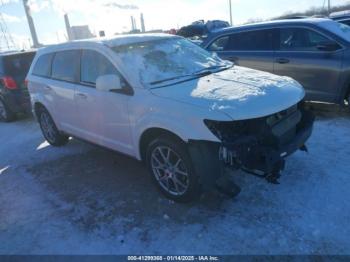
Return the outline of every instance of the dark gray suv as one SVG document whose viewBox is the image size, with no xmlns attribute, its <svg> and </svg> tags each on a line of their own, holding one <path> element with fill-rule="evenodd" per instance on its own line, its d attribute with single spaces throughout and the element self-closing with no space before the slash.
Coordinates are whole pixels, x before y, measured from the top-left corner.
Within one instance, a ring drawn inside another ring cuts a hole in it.
<svg viewBox="0 0 350 262">
<path fill-rule="evenodd" d="M 327 19 L 310 18 L 306 19 L 273 21 L 262 23 L 222 29 L 209 35 L 202 44 L 205 49 L 215 52 L 222 58 L 233 61 L 238 65 L 269 72 L 279 75 L 289 76 L 300 82 L 305 87 L 307 100 L 319 101 L 342 104 L 347 100 L 350 105 L 350 27 Z"/>
</svg>

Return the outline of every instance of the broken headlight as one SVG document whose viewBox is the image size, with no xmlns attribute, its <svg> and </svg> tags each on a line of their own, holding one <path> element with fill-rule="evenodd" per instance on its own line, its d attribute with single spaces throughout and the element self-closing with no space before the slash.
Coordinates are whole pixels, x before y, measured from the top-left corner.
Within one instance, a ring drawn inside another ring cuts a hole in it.
<svg viewBox="0 0 350 262">
<path fill-rule="evenodd" d="M 216 137 L 222 141 L 229 141 L 246 133 L 248 129 L 247 128 L 247 123 L 244 121 L 222 121 L 204 120 L 205 124 L 208 128 Z"/>
</svg>

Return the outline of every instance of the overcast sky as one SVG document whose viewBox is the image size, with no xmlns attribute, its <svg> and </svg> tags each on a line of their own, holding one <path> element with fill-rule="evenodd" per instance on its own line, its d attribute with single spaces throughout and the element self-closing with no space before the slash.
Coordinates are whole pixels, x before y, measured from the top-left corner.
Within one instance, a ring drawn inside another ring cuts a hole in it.
<svg viewBox="0 0 350 262">
<path fill-rule="evenodd" d="M 97 33 L 100 30 L 105 30 L 108 36 L 116 32 L 129 31 L 131 28 L 130 15 L 134 15 L 136 19 L 138 28 L 140 27 L 139 18 L 141 11 L 144 15 L 147 30 L 156 29 L 166 29 L 177 28 L 190 23 L 196 20 L 203 19 L 207 20 L 214 19 L 219 19 L 229 21 L 229 0 L 108 0 L 29 0 L 39 40 L 42 44 L 47 44 L 65 41 L 66 35 L 63 17 L 63 13 L 68 13 L 71 25 L 81 25 L 85 24 L 89 25 L 92 31 Z M 264 19 L 281 15 L 290 11 L 302 11 L 312 7 L 319 7 L 323 6 L 324 0 L 232 0 L 232 12 L 234 24 L 240 24 L 245 22 L 251 18 L 260 18 Z M 7 23 L 8 30 L 11 34 L 19 47 L 28 46 L 30 35 L 25 16 L 22 0 L 0 0 L 2 14 Z M 347 0 L 332 0 L 332 4 L 337 5 L 350 2 Z"/>
</svg>

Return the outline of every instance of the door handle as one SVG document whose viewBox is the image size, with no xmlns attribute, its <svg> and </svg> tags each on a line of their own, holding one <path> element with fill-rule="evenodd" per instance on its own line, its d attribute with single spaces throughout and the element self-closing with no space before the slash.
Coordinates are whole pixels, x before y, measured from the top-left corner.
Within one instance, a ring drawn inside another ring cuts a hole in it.
<svg viewBox="0 0 350 262">
<path fill-rule="evenodd" d="M 276 62 L 280 64 L 286 64 L 290 62 L 290 60 L 286 58 L 280 58 L 276 59 Z"/>
<path fill-rule="evenodd" d="M 76 96 L 83 99 L 87 99 L 87 95 L 86 95 L 82 93 L 77 93 Z"/>
<path fill-rule="evenodd" d="M 45 89 L 49 91 L 53 90 L 52 89 L 50 86 L 45 86 Z"/>
</svg>

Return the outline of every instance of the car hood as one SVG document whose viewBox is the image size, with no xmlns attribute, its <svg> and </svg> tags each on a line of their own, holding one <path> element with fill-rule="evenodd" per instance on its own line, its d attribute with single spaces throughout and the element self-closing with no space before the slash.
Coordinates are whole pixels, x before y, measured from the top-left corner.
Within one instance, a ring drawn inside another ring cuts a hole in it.
<svg viewBox="0 0 350 262">
<path fill-rule="evenodd" d="M 239 120 L 256 118 L 270 115 L 288 108 L 299 102 L 305 96 L 305 92 L 302 86 L 294 80 L 288 77 L 282 77 L 267 73 L 238 66 L 234 66 L 233 68 L 206 76 L 201 78 L 151 89 L 152 93 L 160 97 L 171 99 L 190 104 L 207 109 L 223 112 L 234 120 Z"/>
</svg>

